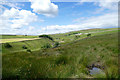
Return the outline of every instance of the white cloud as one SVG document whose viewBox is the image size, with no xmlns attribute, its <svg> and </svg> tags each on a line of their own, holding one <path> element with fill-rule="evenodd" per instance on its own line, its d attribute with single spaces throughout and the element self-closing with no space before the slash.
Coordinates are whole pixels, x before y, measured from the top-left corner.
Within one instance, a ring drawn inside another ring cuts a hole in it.
<svg viewBox="0 0 120 80">
<path fill-rule="evenodd" d="M 33 26 L 29 26 L 29 30 L 31 31 L 35 29 Z"/>
<path fill-rule="evenodd" d="M 23 4 L 22 4 L 15 2 L 7 0 L 0 0 L 0 14 L 1 14 L 5 11 L 3 10 L 8 10 L 8 7 L 16 8 L 17 9 L 22 9 L 20 7 L 25 5 Z"/>
<path fill-rule="evenodd" d="M 58 11 L 58 6 L 50 2 L 52 1 L 49 0 L 29 0 L 31 3 L 31 7 L 33 10 L 35 12 L 39 14 L 41 14 L 49 17 L 53 17 L 57 15 Z"/>
<path fill-rule="evenodd" d="M 32 26 L 30 26 L 27 29 L 23 29 L 22 32 L 20 31 L 18 34 L 21 34 L 21 33 L 25 35 L 27 34 L 27 35 L 29 34 L 29 35 L 36 35 L 37 30 L 35 29 L 35 27 Z M 22 32 L 23 32 L 23 33 Z"/>
<path fill-rule="evenodd" d="M 106 0 L 100 2 L 96 2 L 95 4 L 104 9 L 106 9 L 117 10 L 118 8 L 118 2 L 112 2 L 114 0 L 111 0 L 111 3 L 110 1 Z"/>
<path fill-rule="evenodd" d="M 41 19 L 39 19 L 39 22 L 45 22 L 45 20 Z"/>
<path fill-rule="evenodd" d="M 81 24 L 64 25 L 56 25 L 48 26 L 42 29 L 43 30 L 47 32 L 45 33 L 61 33 L 70 31 L 79 30 L 85 29 L 96 28 L 102 28 L 113 27 L 117 27 L 118 25 L 118 14 L 116 13 L 108 13 L 110 14 L 106 14 L 99 16 L 95 17 L 83 18 L 77 19 L 80 20 L 76 22 Z"/>
<path fill-rule="evenodd" d="M 44 27 L 40 27 L 40 29 L 37 29 L 31 26 L 26 30 L 27 29 L 23 30 L 24 34 L 33 34 L 31 35 L 40 34 L 52 34 L 59 33 L 63 33 L 71 31 L 80 30 L 86 29 L 99 28 L 115 27 L 118 27 L 118 14 L 116 13 L 108 13 L 110 14 L 106 14 L 99 16 L 93 17 L 89 17 L 85 18 L 87 17 L 77 18 L 79 19 L 73 21 L 76 21 L 76 24 L 66 25 L 52 25 Z"/>
<path fill-rule="evenodd" d="M 93 28 L 100 28 L 113 27 L 117 27 L 118 25 L 118 14 L 116 13 L 109 13 L 100 16 L 92 17 L 84 17 L 73 20 L 77 24 L 65 25 L 54 25 L 43 27 L 38 28 L 36 29 L 34 25 L 34 27 L 29 25 L 30 23 L 35 21 L 37 20 L 37 16 L 33 13 L 29 11 L 25 10 L 19 10 L 15 8 L 11 8 L 10 10 L 5 10 L 3 14 L 0 17 L 0 28 L 5 30 L 4 34 L 5 33 L 14 34 L 46 34 L 61 33 L 70 31 L 86 29 Z M 56 16 L 58 12 L 58 6 L 50 2 L 50 0 L 30 0 L 31 2 L 31 8 L 32 8 L 34 12 L 50 17 Z M 111 0 L 80 0 L 84 2 L 88 2 L 90 1 L 94 2 L 94 5 L 99 5 L 97 6 L 101 7 L 101 11 L 105 9 L 116 10 L 117 10 L 117 6 L 115 2 L 114 4 L 115 0 Z M 25 26 L 29 26 L 29 27 L 22 29 L 17 29 Z M 40 19 L 39 18 L 39 22 L 44 22 L 44 20 Z M 15 5 L 10 5 L 13 6 Z M 114 12 L 116 11 L 111 11 Z"/>
<path fill-rule="evenodd" d="M 118 10 L 118 1 L 120 0 L 81 0 L 80 3 L 89 2 L 94 2 L 94 5 L 101 7 L 94 12 L 95 13 L 99 13 L 103 11 L 105 9 L 114 10 Z"/>
<path fill-rule="evenodd" d="M 116 13 L 108 13 L 110 14 L 106 14 L 99 16 L 86 18 L 86 17 L 79 18 L 81 19 L 78 18 L 77 21 L 75 20 L 73 20 L 77 22 L 75 23 L 77 24 L 65 25 L 53 25 L 44 27 L 40 27 L 39 29 L 37 28 L 36 30 L 35 26 L 33 27 L 34 26 L 29 26 L 29 27 L 23 30 L 22 29 L 16 30 L 12 30 L 12 29 L 8 32 L 5 33 L 23 34 L 35 35 L 40 34 L 49 34 L 62 33 L 71 31 L 80 30 L 86 29 L 97 28 L 102 28 L 113 27 L 117 27 L 118 25 L 118 14 Z M 81 24 L 78 24 L 79 23 Z"/>
<path fill-rule="evenodd" d="M 5 10 L 3 14 L 0 16 L 2 18 L 0 18 L 2 22 L 0 25 L 1 29 L 2 27 L 6 28 L 4 27 L 8 28 L 11 27 L 9 28 L 17 29 L 22 27 L 27 26 L 32 22 L 37 21 L 37 16 L 33 13 L 30 11 L 24 10 L 20 10 L 13 8 L 9 9 L 11 10 Z"/>
</svg>

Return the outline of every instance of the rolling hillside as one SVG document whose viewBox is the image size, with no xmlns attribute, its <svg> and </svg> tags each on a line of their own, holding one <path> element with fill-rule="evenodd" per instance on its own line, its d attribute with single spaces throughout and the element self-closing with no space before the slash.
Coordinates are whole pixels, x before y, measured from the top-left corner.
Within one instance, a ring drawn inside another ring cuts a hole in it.
<svg viewBox="0 0 120 80">
<path fill-rule="evenodd" d="M 70 41 L 62 43 L 61 42 L 61 46 L 54 48 L 43 49 L 37 50 L 33 50 L 38 48 L 40 44 L 47 42 L 49 42 L 51 45 L 53 42 L 46 39 L 38 40 L 29 41 L 25 42 L 32 46 L 31 49 L 32 50 L 33 49 L 32 53 L 24 51 L 14 52 L 10 54 L 3 54 L 2 53 L 3 63 L 3 71 L 2 69 L 3 74 L 3 78 L 10 78 L 29 79 L 48 78 L 104 78 L 117 78 L 119 77 L 118 70 L 118 35 L 117 31 L 109 31 L 111 32 L 107 32 L 99 33 L 99 35 L 93 35 L 88 37 L 82 38 L 81 37 L 75 40 L 70 42 Z M 101 69 L 104 73 L 100 74 L 92 75 L 90 75 L 90 68 L 94 68 L 92 67 L 97 67 Z M 12 45 L 17 45 L 19 46 L 15 48 L 17 48 L 20 46 L 25 45 L 25 43 L 23 42 L 18 42 L 16 43 L 9 43 Z M 61 40 L 62 36 L 68 34 L 67 32 L 66 34 L 62 34 L 50 35 L 55 38 L 54 39 L 58 38 L 59 35 Z M 72 35 L 70 36 L 64 37 L 64 39 L 72 39 L 69 37 L 73 37 Z M 7 53 L 7 49 L 3 49 L 3 52 L 5 53 L 6 52 Z M 15 51 L 13 50 L 11 49 L 11 51 Z"/>
<path fill-rule="evenodd" d="M 54 42 L 48 39 L 42 38 L 38 38 L 38 36 L 32 36 L 16 35 L 2 35 L 2 38 L 4 38 L 0 40 L 4 43 L 0 44 L 1 47 L 2 45 L 2 53 L 12 53 L 14 52 L 27 51 L 21 47 L 25 46 L 32 51 L 39 50 L 41 50 L 41 47 L 48 43 L 51 44 L 52 47 L 55 42 L 59 42 L 61 46 L 65 44 L 67 44 L 73 42 L 77 40 L 80 40 L 88 37 L 87 34 L 91 34 L 91 36 L 101 35 L 106 34 L 115 33 L 113 32 L 118 32 L 118 29 L 116 28 L 111 28 L 109 29 L 94 29 L 84 30 L 69 32 L 68 33 L 54 34 L 50 35 L 52 38 L 53 36 Z M 14 47 L 11 48 L 5 48 L 4 45 L 5 43 L 9 43 L 9 44 Z"/>
</svg>

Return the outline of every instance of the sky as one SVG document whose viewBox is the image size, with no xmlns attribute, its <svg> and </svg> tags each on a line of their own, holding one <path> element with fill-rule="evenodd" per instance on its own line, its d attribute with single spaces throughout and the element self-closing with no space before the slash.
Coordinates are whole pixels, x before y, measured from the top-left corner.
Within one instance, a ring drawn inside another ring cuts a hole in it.
<svg viewBox="0 0 120 80">
<path fill-rule="evenodd" d="M 85 29 L 100 28 L 117 28 L 118 26 L 118 0 L 81 0 L 77 1 L 73 0 L 76 2 L 71 1 L 71 0 L 66 2 L 62 1 L 63 2 L 57 2 L 57 0 L 51 0 L 53 1 L 47 0 L 30 0 L 22 1 L 22 0 L 17 2 L 13 1 L 9 2 L 8 0 L 4 0 L 0 1 L 0 34 L 7 34 L 32 35 L 51 34 L 59 33 L 63 33 L 71 31 L 76 31 Z"/>
</svg>

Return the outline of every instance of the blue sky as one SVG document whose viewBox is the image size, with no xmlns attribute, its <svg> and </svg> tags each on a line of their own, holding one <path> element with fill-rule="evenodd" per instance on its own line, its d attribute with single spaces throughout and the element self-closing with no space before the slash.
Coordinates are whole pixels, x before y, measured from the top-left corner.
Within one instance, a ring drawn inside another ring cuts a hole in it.
<svg viewBox="0 0 120 80">
<path fill-rule="evenodd" d="M 50 2 L 50 0 L 44 0 L 46 1 L 40 0 L 32 0 L 28 2 L 12 2 L 8 4 L 7 3 L 1 4 L 0 5 L 0 11 L 1 9 L 2 13 L 0 13 L 1 22 L 0 26 L 1 30 L 0 29 L 0 34 L 23 34 L 34 35 L 45 34 L 49 34 L 62 33 L 71 31 L 87 29 L 94 28 L 106 28 L 117 27 L 118 25 L 117 20 L 118 14 L 117 6 L 117 2 L 87 2 L 83 0 L 82 2 Z"/>
<path fill-rule="evenodd" d="M 78 18 L 81 17 L 90 17 L 94 15 L 94 16 L 98 16 L 110 10 L 107 9 L 98 14 L 94 14 L 93 12 L 97 11 L 95 10 L 99 8 L 99 6 L 94 6 L 93 4 L 95 3 L 91 2 L 85 2 L 84 4 L 80 5 L 78 5 L 78 2 L 52 2 L 57 5 L 58 5 L 59 9 L 58 15 L 54 17 L 47 17 L 43 15 L 41 15 L 36 13 L 37 16 L 39 16 L 39 19 L 42 19 L 46 21 L 42 23 L 37 23 L 36 21 L 36 25 L 44 26 L 51 25 L 64 25 L 73 24 L 76 22 L 73 22 L 73 20 Z M 29 10 L 32 12 L 32 9 L 30 7 L 30 2 L 24 2 L 20 4 L 24 4 L 26 6 L 22 7 L 22 9 Z"/>
</svg>

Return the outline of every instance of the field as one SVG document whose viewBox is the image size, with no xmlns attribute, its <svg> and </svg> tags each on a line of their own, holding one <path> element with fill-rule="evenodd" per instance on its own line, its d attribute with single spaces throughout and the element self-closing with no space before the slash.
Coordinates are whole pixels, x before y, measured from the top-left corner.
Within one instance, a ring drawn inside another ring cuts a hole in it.
<svg viewBox="0 0 120 80">
<path fill-rule="evenodd" d="M 77 40 L 79 40 L 87 37 L 88 32 L 89 33 L 93 34 L 91 36 L 106 34 L 117 32 L 119 30 L 116 28 L 112 28 L 108 29 L 95 29 L 85 30 L 70 32 L 61 34 L 57 34 L 49 35 L 53 37 L 54 41 L 53 43 L 53 41 L 46 39 L 42 38 L 38 38 L 38 36 L 32 36 L 16 35 L 2 35 L 1 43 L 2 43 L 10 42 L 8 43 L 14 47 L 10 48 L 5 48 L 3 43 L 2 47 L 2 50 L 3 54 L 8 53 L 10 53 L 22 51 L 26 51 L 26 49 L 21 48 L 24 46 L 25 46 L 29 48 L 29 49 L 33 51 L 38 50 L 40 50 L 42 46 L 43 46 L 48 43 L 52 45 L 53 46 L 52 44 L 56 43 L 55 42 L 59 42 L 61 46 L 68 43 L 73 42 Z M 82 35 L 77 35 L 75 34 L 80 34 L 78 33 L 82 33 Z M 0 45 L 1 47 L 1 44 Z"/>
<path fill-rule="evenodd" d="M 95 29 L 76 31 L 59 34 L 52 34 L 49 36 L 53 37 L 54 41 L 51 40 L 46 38 L 40 38 L 40 39 L 36 36 L 32 36 L 28 38 L 38 38 L 37 40 L 14 41 L 8 43 L 13 47 L 7 48 L 5 47 L 6 43 L 4 43 L 0 44 L 2 47 L 2 67 L 3 65 L 2 71 L 2 75 L 4 79 L 6 78 L 10 78 L 29 79 L 48 78 L 118 78 L 120 77 L 118 73 L 118 29 L 116 28 L 112 28 L 108 29 Z M 95 67 L 100 68 L 103 72 L 100 74 L 91 75 L 90 73 L 90 69 L 92 68 Z M 25 39 L 29 37 L 14 37 L 7 35 L 3 35 L 3 39 L 7 39 L 8 40 L 17 38 Z M 49 48 L 43 48 L 44 44 L 45 46 L 46 44 L 50 44 Z M 59 42 L 59 46 L 55 47 L 54 46 L 55 42 Z M 23 46 L 27 46 L 27 49 L 24 49 Z M 86 35 L 91 34 L 91 37 Z M 6 37 L 9 36 L 8 38 Z"/>
<path fill-rule="evenodd" d="M 40 39 L 38 38 L 27 38 L 29 39 L 25 38 L 14 38 L 16 39 L 10 38 L 12 39 L 1 39 L 1 42 L 0 43 L 4 43 L 11 42 L 17 42 L 22 41 L 33 40 Z"/>
<path fill-rule="evenodd" d="M 37 36 L 27 35 L 1 35 L 0 39 L 5 39 L 18 38 L 37 38 Z"/>
</svg>

